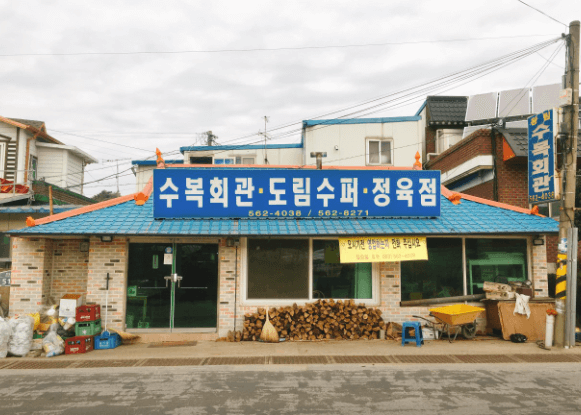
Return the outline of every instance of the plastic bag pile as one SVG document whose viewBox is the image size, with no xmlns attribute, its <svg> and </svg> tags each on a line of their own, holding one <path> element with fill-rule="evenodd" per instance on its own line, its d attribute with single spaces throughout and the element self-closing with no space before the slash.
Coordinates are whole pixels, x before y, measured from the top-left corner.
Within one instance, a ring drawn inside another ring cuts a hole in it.
<svg viewBox="0 0 581 415">
<path fill-rule="evenodd" d="M 21 316 L 21 317 L 10 319 L 9 323 L 12 333 L 8 345 L 8 352 L 12 355 L 21 357 L 25 356 L 31 351 L 35 321 L 33 317 L 29 316 Z"/>
</svg>

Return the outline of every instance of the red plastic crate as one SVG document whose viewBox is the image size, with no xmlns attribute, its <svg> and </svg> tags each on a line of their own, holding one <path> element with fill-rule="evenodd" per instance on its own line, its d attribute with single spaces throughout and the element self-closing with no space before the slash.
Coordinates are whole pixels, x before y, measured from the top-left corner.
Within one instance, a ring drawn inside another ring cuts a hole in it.
<svg viewBox="0 0 581 415">
<path fill-rule="evenodd" d="M 65 340 L 65 354 L 76 354 L 85 353 L 94 350 L 94 341 L 93 336 L 76 336 Z"/>
<path fill-rule="evenodd" d="M 100 311 L 100 305 L 81 305 L 76 308 L 76 322 L 84 322 L 97 320 L 101 318 Z"/>
</svg>

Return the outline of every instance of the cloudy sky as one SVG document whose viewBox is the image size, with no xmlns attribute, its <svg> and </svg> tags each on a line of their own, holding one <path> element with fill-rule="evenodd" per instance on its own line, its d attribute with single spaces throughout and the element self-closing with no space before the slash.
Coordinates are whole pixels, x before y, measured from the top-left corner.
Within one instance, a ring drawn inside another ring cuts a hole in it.
<svg viewBox="0 0 581 415">
<path fill-rule="evenodd" d="M 492 73 L 414 95 L 398 101 L 378 100 L 383 105 L 373 110 L 353 106 L 369 100 L 387 96 L 566 34 L 569 22 L 581 18 L 581 3 L 577 0 L 530 0 L 525 2 L 555 19 L 550 18 L 516 0 L 434 1 L 430 0 L 350 1 L 178 1 L 0 1 L 0 116 L 46 121 L 49 133 L 66 144 L 77 146 L 101 161 L 88 167 L 87 183 L 116 173 L 116 163 L 103 161 L 120 159 L 122 195 L 134 192 L 134 179 L 129 170 L 131 160 L 153 157 L 156 146 L 169 158 L 180 158 L 179 147 L 193 144 L 201 133 L 212 129 L 220 144 L 249 143 L 260 140 L 256 133 L 264 128 L 264 115 L 270 116 L 268 130 L 340 110 L 333 117 L 360 110 L 357 115 L 378 116 L 414 115 L 427 95 L 465 95 L 561 82 L 565 56 L 561 41 Z M 296 124 L 272 132 L 272 143 L 297 142 Z M 104 189 L 116 190 L 115 178 L 86 185 L 85 193 L 90 196 Z"/>
</svg>

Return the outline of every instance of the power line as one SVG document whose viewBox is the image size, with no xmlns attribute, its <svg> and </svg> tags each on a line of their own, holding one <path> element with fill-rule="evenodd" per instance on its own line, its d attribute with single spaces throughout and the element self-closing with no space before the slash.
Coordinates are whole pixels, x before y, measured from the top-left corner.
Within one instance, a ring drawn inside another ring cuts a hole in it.
<svg viewBox="0 0 581 415">
<path fill-rule="evenodd" d="M 70 133 L 62 131 L 51 129 L 51 131 L 55 131 L 66 135 L 69 135 L 90 140 L 98 140 L 100 144 L 101 143 L 106 143 L 120 146 L 138 150 L 150 152 L 152 150 L 147 150 L 140 148 L 132 146 L 107 141 L 100 139 L 84 136 L 78 134 Z"/>
<path fill-rule="evenodd" d="M 490 40 L 500 40 L 518 38 L 553 36 L 550 34 L 534 34 L 532 35 L 504 36 L 496 37 L 468 38 L 433 40 L 428 40 L 393 42 L 370 43 L 360 44 L 336 45 L 314 46 L 290 47 L 262 48 L 221 49 L 191 50 L 163 51 L 146 51 L 124 52 L 74 52 L 52 53 L 31 53 L 9 54 L 0 54 L 0 57 L 26 57 L 61 56 L 90 56 L 113 55 L 141 55 L 164 54 L 192 54 L 215 53 L 231 53 L 254 52 L 286 51 L 293 50 L 307 50 L 338 49 L 364 47 L 372 47 L 405 45 L 424 44 L 443 43 L 464 42 Z"/>
<path fill-rule="evenodd" d="M 556 22 L 561 24 L 566 27 L 569 27 L 566 24 L 552 17 L 540 10 L 528 4 L 521 0 L 517 0 L 517 1 L 534 10 L 538 12 Z"/>
<path fill-rule="evenodd" d="M 494 60 L 478 65 L 469 68 L 425 83 L 417 87 L 413 87 L 375 99 L 366 102 L 350 108 L 355 108 L 365 104 L 376 102 L 387 97 L 400 95 L 404 92 L 411 91 L 402 97 L 394 98 L 392 100 L 365 108 L 343 116 L 351 116 L 355 114 L 362 116 L 385 109 L 381 107 L 393 101 L 397 101 L 410 96 L 405 102 L 418 98 L 413 94 L 423 93 L 428 90 L 457 83 L 458 81 L 472 78 L 476 76 L 481 77 L 489 73 L 500 69 L 514 62 L 522 59 L 562 39 L 557 38 L 503 56 Z M 96 183 L 114 177 L 124 177 L 128 174 L 113 174 L 86 184 Z M 272 139 L 280 139 L 284 138 L 294 131 L 284 133 Z M 285 126 L 271 129 L 271 131 L 294 125 L 288 124 Z M 246 143 L 234 146 L 239 148 L 247 145 L 250 143 Z M 166 156 L 180 151 L 179 150 L 165 154 Z M 330 126 L 330 124 L 320 126 L 320 128 L 325 128 Z M 214 152 L 218 154 L 231 149 Z M 361 155 L 348 157 L 348 158 L 361 157 Z M 403 147 L 419 144 L 414 143 Z M 259 143 L 263 140 L 259 140 L 254 143 Z M 120 173 L 126 173 L 128 169 Z M 400 103 L 394 105 L 402 105 L 401 101 Z M 364 111 L 368 111 L 362 114 L 360 114 Z M 334 120 L 340 120 L 339 117 Z M 151 170 L 156 169 L 153 166 Z M 440 84 L 436 83 L 441 80 Z"/>
</svg>

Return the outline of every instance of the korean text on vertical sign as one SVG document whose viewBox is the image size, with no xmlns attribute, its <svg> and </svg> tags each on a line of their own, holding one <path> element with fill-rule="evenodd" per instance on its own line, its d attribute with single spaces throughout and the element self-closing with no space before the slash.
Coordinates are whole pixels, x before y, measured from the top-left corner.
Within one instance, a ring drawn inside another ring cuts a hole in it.
<svg viewBox="0 0 581 415">
<path fill-rule="evenodd" d="M 552 109 L 533 116 L 528 119 L 528 185 L 529 203 L 536 204 L 559 199 L 559 190 L 555 172 L 555 143 L 556 123 L 555 121 L 556 111 Z"/>
<path fill-rule="evenodd" d="M 392 170 L 314 170 L 263 168 L 243 169 L 218 167 L 220 168 L 198 168 L 160 169 L 154 170 L 154 218 L 268 218 L 272 219 L 293 218 L 337 218 L 402 216 L 435 217 L 440 215 L 440 171 Z"/>
<path fill-rule="evenodd" d="M 356 263 L 401 261 L 424 260 L 428 260 L 427 243 L 425 237 L 407 236 L 401 237 L 377 237 L 355 238 L 339 238 L 340 260 L 341 263 Z"/>
</svg>

